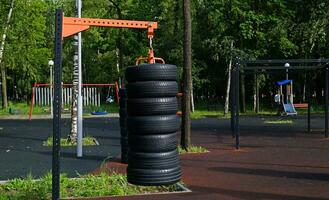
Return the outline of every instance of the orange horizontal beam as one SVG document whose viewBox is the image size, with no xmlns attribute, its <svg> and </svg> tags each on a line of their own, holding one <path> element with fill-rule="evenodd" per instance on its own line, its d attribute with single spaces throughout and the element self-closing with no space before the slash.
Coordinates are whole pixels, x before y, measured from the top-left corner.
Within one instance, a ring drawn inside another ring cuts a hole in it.
<svg viewBox="0 0 329 200">
<path fill-rule="evenodd" d="M 127 28 L 144 29 L 148 29 L 148 36 L 151 37 L 153 36 L 154 30 L 158 28 L 158 26 L 157 22 L 147 21 L 142 21 L 124 20 L 102 19 L 85 18 L 63 17 L 63 38 L 68 37 L 82 31 L 89 29 L 90 26 L 106 27 L 121 28 Z"/>
</svg>

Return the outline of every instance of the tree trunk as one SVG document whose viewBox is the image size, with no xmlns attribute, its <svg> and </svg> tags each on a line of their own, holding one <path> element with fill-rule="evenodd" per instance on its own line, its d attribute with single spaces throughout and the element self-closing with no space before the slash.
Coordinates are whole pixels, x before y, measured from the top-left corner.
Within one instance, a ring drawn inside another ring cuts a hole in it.
<svg viewBox="0 0 329 200">
<path fill-rule="evenodd" d="M 7 22 L 6 23 L 3 31 L 2 40 L 0 46 L 0 65 L 1 71 L 2 89 L 2 96 L 3 100 L 2 103 L 3 108 L 7 108 L 8 106 L 7 89 L 6 68 L 4 64 L 2 63 L 4 50 L 5 43 L 7 35 L 7 32 L 9 28 L 13 10 L 15 0 L 12 0 L 11 3 L 7 18 Z"/>
<path fill-rule="evenodd" d="M 72 94 L 72 98 L 71 117 L 71 130 L 69 135 L 68 136 L 68 141 L 72 143 L 76 143 L 77 141 L 78 127 L 78 105 L 79 75 L 79 37 L 77 33 L 75 36 L 74 34 L 74 47 L 73 66 L 73 77 Z M 76 3 L 76 16 L 79 17 L 78 4 L 78 0 Z"/>
<path fill-rule="evenodd" d="M 183 54 L 184 58 L 183 79 L 184 77 L 183 86 L 183 95 L 184 93 L 182 100 L 182 121 L 181 142 L 181 146 L 185 149 L 187 149 L 191 144 L 191 132 L 190 109 L 191 90 L 192 80 L 191 65 L 192 61 L 191 42 L 192 37 L 191 26 L 190 0 L 184 0 L 184 56 Z"/>
<path fill-rule="evenodd" d="M 229 99 L 230 95 L 231 81 L 231 77 L 232 61 L 232 55 L 233 45 L 233 41 L 231 41 L 230 50 L 231 48 L 231 55 L 229 61 L 228 70 L 228 74 L 227 85 L 225 101 L 224 112 L 224 117 L 227 117 L 227 115 L 229 111 Z"/>
<path fill-rule="evenodd" d="M 191 100 L 191 112 L 194 112 L 195 111 L 194 98 L 193 85 L 193 81 L 191 81 L 191 87 L 190 85 L 191 91 L 191 98 L 190 96 Z"/>
<path fill-rule="evenodd" d="M 77 113 L 78 111 L 78 80 L 79 76 L 78 69 L 78 61 L 79 63 L 78 54 L 78 35 L 74 35 L 74 48 L 75 50 L 73 60 L 73 76 L 72 95 L 72 99 L 71 118 L 71 129 L 70 133 L 68 137 L 68 141 L 72 143 L 75 143 L 77 139 L 78 125 Z"/>
<path fill-rule="evenodd" d="M 123 35 L 123 31 L 124 30 L 120 29 L 118 31 L 118 37 L 116 41 L 117 51 L 117 71 L 119 75 L 119 83 L 120 87 L 125 87 L 125 79 L 124 74 L 121 78 L 120 73 L 121 69 L 123 69 Z M 116 10 L 118 17 L 118 19 L 123 19 L 123 15 L 120 6 L 120 4 L 112 0 L 109 1 L 112 3 Z"/>
</svg>

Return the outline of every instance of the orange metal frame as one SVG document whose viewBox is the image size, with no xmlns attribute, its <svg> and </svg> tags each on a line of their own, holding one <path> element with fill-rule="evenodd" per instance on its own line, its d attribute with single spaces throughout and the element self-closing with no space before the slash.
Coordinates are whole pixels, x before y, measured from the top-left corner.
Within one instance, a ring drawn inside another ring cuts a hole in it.
<svg viewBox="0 0 329 200">
<path fill-rule="evenodd" d="M 154 30 L 158 28 L 158 26 L 157 22 L 147 21 L 120 20 L 106 19 L 81 18 L 79 18 L 67 17 L 63 16 L 63 28 L 62 39 L 69 37 L 77 33 L 87 30 L 92 26 L 102 27 L 125 28 L 143 29 L 147 29 L 147 36 L 151 41 L 153 38 L 154 34 Z M 149 64 L 153 64 L 157 61 L 156 60 L 160 61 L 164 63 L 163 59 L 154 57 L 154 52 L 152 47 L 150 47 L 147 58 L 139 59 L 140 60 L 147 60 Z"/>
</svg>

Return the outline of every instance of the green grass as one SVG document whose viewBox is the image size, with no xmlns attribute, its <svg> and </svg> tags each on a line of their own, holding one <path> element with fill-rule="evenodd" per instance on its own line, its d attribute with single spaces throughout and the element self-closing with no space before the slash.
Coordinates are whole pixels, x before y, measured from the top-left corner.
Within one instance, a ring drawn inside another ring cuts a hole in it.
<svg viewBox="0 0 329 200">
<path fill-rule="evenodd" d="M 136 186 L 128 183 L 125 175 L 118 174 L 108 175 L 103 173 L 99 175 L 85 175 L 75 179 L 70 179 L 65 175 L 61 175 L 61 198 L 78 197 L 89 197 L 112 196 L 132 195 L 163 192 L 179 191 L 180 190 L 177 185 L 150 187 Z M 48 174 L 37 180 L 33 180 L 31 174 L 24 179 L 14 179 L 4 184 L 0 185 L 0 200 L 46 200 L 51 199 L 51 191 L 52 179 L 51 174 Z"/>
<path fill-rule="evenodd" d="M 95 142 L 96 139 L 92 137 L 88 136 L 83 138 L 83 146 L 91 146 L 98 145 Z M 62 147 L 76 146 L 76 143 L 74 143 L 68 142 L 67 138 L 61 138 L 61 141 L 60 142 Z M 43 146 L 52 146 L 53 144 L 53 139 L 54 138 L 50 137 L 45 141 L 44 140 Z"/>
<path fill-rule="evenodd" d="M 192 113 L 191 114 L 191 118 L 194 119 L 199 119 L 207 117 L 222 117 L 224 116 L 224 112 L 222 111 L 216 111 L 200 110 L 196 110 Z"/>
<path fill-rule="evenodd" d="M 294 122 L 291 120 L 271 120 L 273 121 L 267 120 L 269 121 L 264 121 L 265 124 L 291 124 Z"/>
<path fill-rule="evenodd" d="M 25 102 L 18 102 L 12 103 L 14 102 L 9 102 L 9 104 L 8 108 L 4 109 L 0 109 L 0 116 L 9 115 L 10 115 L 10 110 L 13 110 L 19 112 L 16 114 L 21 115 L 28 115 L 30 111 L 30 105 L 29 105 Z M 88 106 L 84 107 L 84 111 L 88 116 L 91 112 L 96 111 L 106 111 L 109 113 L 118 113 L 119 111 L 119 107 L 118 105 L 113 103 L 114 104 L 106 104 L 98 106 Z M 33 111 L 33 115 L 44 114 L 50 114 L 50 107 L 46 106 L 34 106 Z M 70 110 L 70 106 L 65 106 L 65 110 Z"/>
<path fill-rule="evenodd" d="M 205 153 L 209 152 L 206 148 L 199 146 L 193 146 L 193 145 L 189 147 L 188 148 L 187 150 L 183 149 L 180 145 L 178 148 L 180 154 L 195 153 Z"/>
</svg>

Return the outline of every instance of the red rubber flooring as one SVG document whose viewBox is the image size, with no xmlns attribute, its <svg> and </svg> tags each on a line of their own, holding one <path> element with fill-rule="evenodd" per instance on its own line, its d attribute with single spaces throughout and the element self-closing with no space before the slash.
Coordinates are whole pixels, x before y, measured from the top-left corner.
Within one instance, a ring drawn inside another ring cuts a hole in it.
<svg viewBox="0 0 329 200">
<path fill-rule="evenodd" d="M 140 196 L 96 198 L 106 200 L 202 200 L 255 200 L 259 199 L 270 200 L 320 200 L 329 199 L 329 140 L 322 137 L 324 136 L 318 133 L 307 134 L 302 132 L 298 133 L 290 133 L 288 130 L 286 134 L 281 132 L 276 136 L 273 128 L 273 134 L 265 134 L 247 129 L 242 130 L 244 136 L 241 139 L 241 150 L 237 151 L 233 148 L 233 141 L 228 131 L 224 134 L 218 134 L 216 129 L 206 131 L 202 129 L 195 129 L 193 132 L 193 141 L 199 145 L 203 146 L 209 149 L 210 153 L 200 154 L 187 154 L 181 156 L 183 172 L 183 181 L 192 192 L 188 193 L 172 194 L 144 195 Z M 125 172 L 125 166 L 116 162 L 109 162 L 102 170 L 110 172 Z"/>
</svg>

